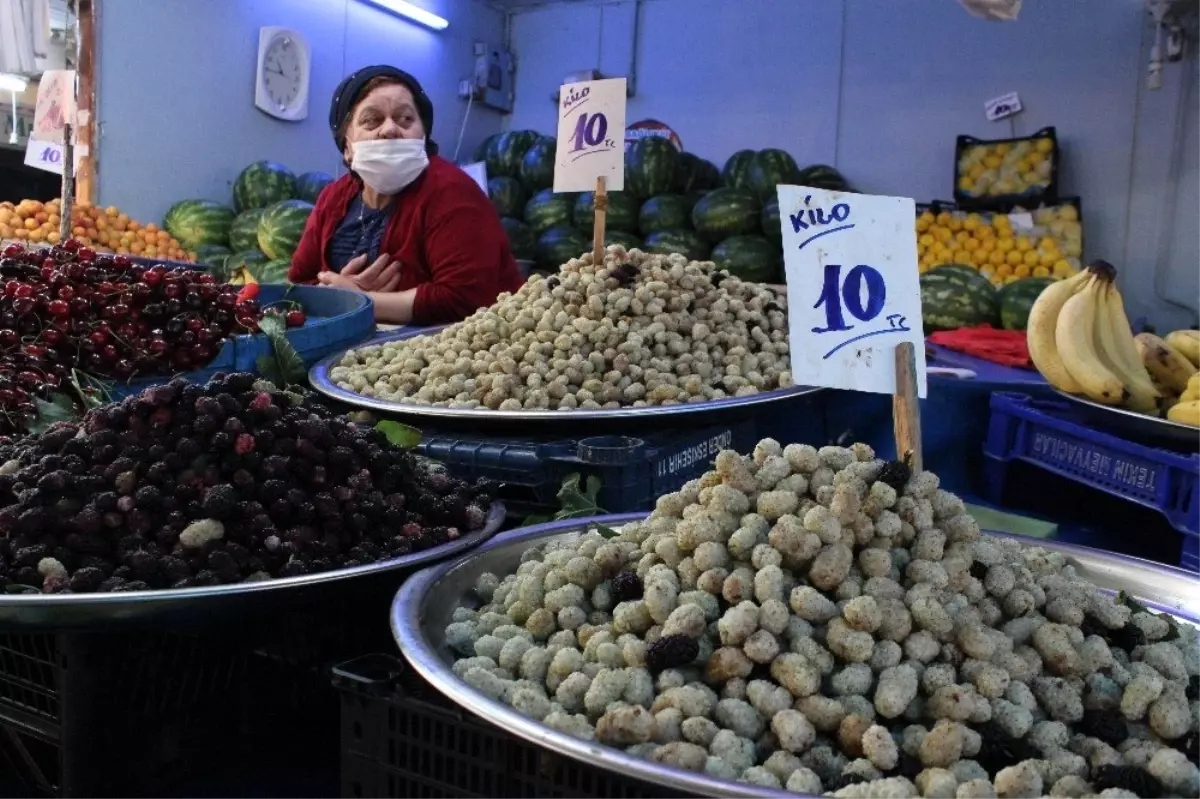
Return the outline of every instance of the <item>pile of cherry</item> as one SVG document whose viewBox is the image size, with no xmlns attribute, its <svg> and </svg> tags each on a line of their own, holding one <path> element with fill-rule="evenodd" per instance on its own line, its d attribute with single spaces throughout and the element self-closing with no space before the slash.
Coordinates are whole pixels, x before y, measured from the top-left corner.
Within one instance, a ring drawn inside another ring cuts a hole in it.
<svg viewBox="0 0 1200 799">
<path fill-rule="evenodd" d="M 71 239 L 53 248 L 27 249 L 19 244 L 9 244 L 0 254 L 0 436 L 22 431 L 38 410 L 35 398 L 48 399 L 67 388 L 67 384 L 80 373 L 97 378 L 119 380 L 192 371 L 210 364 L 227 337 L 256 332 L 265 312 L 255 299 L 239 297 L 240 287 L 217 283 L 214 277 L 201 271 L 136 265 L 128 257 L 99 254 Z M 303 310 L 279 310 L 289 328 L 305 324 Z"/>
</svg>

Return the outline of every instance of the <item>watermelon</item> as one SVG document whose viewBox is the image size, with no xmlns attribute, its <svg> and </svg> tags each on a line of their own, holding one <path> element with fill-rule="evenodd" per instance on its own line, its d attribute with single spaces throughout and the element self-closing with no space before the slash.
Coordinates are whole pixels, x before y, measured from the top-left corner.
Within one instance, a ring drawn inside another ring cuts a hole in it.
<svg viewBox="0 0 1200 799">
<path fill-rule="evenodd" d="M 635 234 L 638 229 L 639 204 L 637 199 L 626 192 L 608 192 L 607 199 L 606 230 L 616 230 Z M 594 192 L 586 192 L 579 195 L 574 205 L 573 214 L 574 225 L 587 235 L 591 235 L 594 223 Z"/>
<path fill-rule="evenodd" d="M 522 183 L 527 191 L 533 192 L 552 187 L 554 175 L 556 154 L 556 141 L 549 137 L 541 137 L 525 154 L 522 159 L 519 170 L 519 175 Z"/>
<path fill-rule="evenodd" d="M 297 194 L 296 177 L 288 168 L 279 163 L 263 160 L 254 163 L 244 169 L 236 178 L 233 187 L 234 208 L 239 213 L 255 208 L 264 208 L 284 200 L 295 198 Z"/>
<path fill-rule="evenodd" d="M 319 171 L 311 171 L 298 176 L 296 184 L 297 198 L 315 204 L 322 190 L 333 181 L 332 176 L 327 173 Z"/>
<path fill-rule="evenodd" d="M 264 263 L 268 260 L 265 255 L 256 249 L 250 249 L 241 252 L 237 252 L 229 256 L 222 265 L 223 272 L 231 277 L 237 277 L 243 271 L 254 265 Z"/>
<path fill-rule="evenodd" d="M 639 228 L 643 235 L 661 230 L 689 227 L 691 210 L 694 204 L 681 195 L 660 195 L 646 201 L 641 207 L 638 218 Z"/>
<path fill-rule="evenodd" d="M 519 130 L 504 132 L 489 148 L 485 158 L 489 177 L 518 177 L 523 157 L 532 146 L 542 137 L 535 131 Z"/>
<path fill-rule="evenodd" d="M 751 193 L 745 190 L 733 188 L 722 188 L 713 191 L 701 198 L 692 210 L 692 225 L 700 236 L 715 244 L 731 236 L 755 233 L 761 229 L 760 215 L 761 205 Z"/>
<path fill-rule="evenodd" d="M 837 191 L 844 191 L 849 188 L 848 183 L 838 170 L 828 165 L 815 164 L 801 169 L 796 179 L 798 185 Z"/>
<path fill-rule="evenodd" d="M 521 220 L 502 216 L 501 223 L 508 237 L 510 249 L 517 260 L 533 260 L 535 256 L 536 238 L 532 229 Z"/>
<path fill-rule="evenodd" d="M 1046 277 L 1028 277 L 1003 286 L 999 293 L 1001 326 L 1006 329 L 1022 331 L 1026 329 L 1028 317 L 1033 304 L 1045 288 L 1053 284 L 1056 280 Z"/>
<path fill-rule="evenodd" d="M 552 228 L 569 226 L 572 222 L 572 210 L 576 198 L 574 194 L 564 193 L 554 193 L 550 188 L 535 193 L 527 202 L 524 209 L 524 221 L 539 235 Z"/>
<path fill-rule="evenodd" d="M 720 172 L 716 165 L 691 153 L 680 152 L 676 162 L 674 192 L 681 194 L 687 194 L 694 191 L 715 189 L 720 183 Z"/>
<path fill-rule="evenodd" d="M 924 274 L 919 278 L 922 303 L 922 320 L 926 333 L 988 324 L 998 326 L 1000 319 L 1000 302 L 998 293 L 987 278 L 969 267 L 961 265 L 937 266 Z"/>
<path fill-rule="evenodd" d="M 760 218 L 763 236 L 778 244 L 782 242 L 782 232 L 778 198 L 777 194 L 765 203 L 760 214 Z"/>
<path fill-rule="evenodd" d="M 255 282 L 264 284 L 273 283 L 288 283 L 288 273 L 291 263 L 290 259 L 273 259 L 271 260 L 250 262 L 246 266 L 246 270 Z"/>
<path fill-rule="evenodd" d="M 231 252 L 229 248 L 223 245 L 215 244 L 204 244 L 195 249 L 197 264 L 212 264 L 217 263 L 219 259 L 223 259 L 229 256 Z"/>
<path fill-rule="evenodd" d="M 643 245 L 642 240 L 635 235 L 624 231 L 606 229 L 604 241 L 605 246 L 618 245 L 623 246 L 626 250 L 641 249 Z"/>
<path fill-rule="evenodd" d="M 190 199 L 175 203 L 167 212 L 163 221 L 163 227 L 187 249 L 191 250 L 203 245 L 212 244 L 224 245 L 228 243 L 229 229 L 234 218 L 234 211 L 227 206 L 212 201 L 200 199 Z"/>
<path fill-rule="evenodd" d="M 751 160 L 747 175 L 750 188 L 761 201 L 765 202 L 776 195 L 776 185 L 796 185 L 800 170 L 794 159 L 786 152 L 778 149 L 765 149 L 756 153 Z"/>
<path fill-rule="evenodd" d="M 725 239 L 713 249 L 712 260 L 716 266 L 745 281 L 764 283 L 782 283 L 782 256 L 779 246 L 760 235 L 739 235 Z"/>
<path fill-rule="evenodd" d="M 268 208 L 259 220 L 258 233 L 258 248 L 271 259 L 290 259 L 297 248 L 309 217 L 313 210 L 313 205 L 302 200 L 293 199 L 280 202 Z"/>
<path fill-rule="evenodd" d="M 591 240 L 574 227 L 558 226 L 545 231 L 537 239 L 535 263 L 540 270 L 556 271 L 569 260 L 574 259 L 591 250 Z"/>
<path fill-rule="evenodd" d="M 473 162 L 486 162 L 489 154 L 497 141 L 502 134 L 496 133 L 487 137 L 477 145 L 473 153 Z"/>
<path fill-rule="evenodd" d="M 733 154 L 728 160 L 721 171 L 721 185 L 728 188 L 751 189 L 749 178 L 749 170 L 755 154 L 754 150 L 741 150 Z"/>
<path fill-rule="evenodd" d="M 230 249 L 235 252 L 258 248 L 258 224 L 266 209 L 250 209 L 237 215 L 232 222 L 229 233 L 229 241 Z"/>
<path fill-rule="evenodd" d="M 648 253 L 663 254 L 671 254 L 678 253 L 683 255 L 690 261 L 703 261 L 708 259 L 711 251 L 709 245 L 693 231 L 685 228 L 672 229 L 656 231 L 647 235 L 643 243 L 642 249 Z"/>
<path fill-rule="evenodd" d="M 640 199 L 644 199 L 671 192 L 674 185 L 679 152 L 669 140 L 661 137 L 647 137 L 635 141 L 625 152 L 625 191 Z"/>
<path fill-rule="evenodd" d="M 512 177 L 499 176 L 488 179 L 488 194 L 499 215 L 503 217 L 512 217 L 519 216 L 527 200 L 525 190 L 520 181 Z"/>
</svg>

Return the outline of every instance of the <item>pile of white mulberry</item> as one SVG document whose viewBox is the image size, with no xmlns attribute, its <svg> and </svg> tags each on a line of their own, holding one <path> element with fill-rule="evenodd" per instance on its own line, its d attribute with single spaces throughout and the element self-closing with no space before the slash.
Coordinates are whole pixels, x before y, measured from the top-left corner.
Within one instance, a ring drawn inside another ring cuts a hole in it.
<svg viewBox="0 0 1200 799">
<path fill-rule="evenodd" d="M 1056 552 L 985 536 L 957 497 L 940 489 L 936 475 L 877 460 L 869 447 L 782 446 L 768 438 L 749 457 L 723 450 L 711 471 L 660 499 L 652 515 L 608 538 L 600 530 L 526 551 L 515 575 L 482 574 L 475 587 L 479 608 L 459 607 L 445 632 L 456 674 L 472 687 L 558 730 L 672 766 L 773 789 L 848 797 L 1197 796 L 1197 685 L 1200 657 L 1196 628 L 1099 592 Z"/>
<path fill-rule="evenodd" d="M 609 246 L 602 266 L 593 265 L 591 254 L 569 261 L 556 276 L 531 278 L 516 294 L 502 294 L 497 303 L 436 334 L 350 350 L 329 373 L 332 380 L 343 389 L 393 402 L 493 410 L 604 409 L 668 405 L 747 395 L 791 386 L 785 301 L 768 288 L 717 272 L 711 263 L 689 262 L 681 255 L 653 255 Z"/>
</svg>

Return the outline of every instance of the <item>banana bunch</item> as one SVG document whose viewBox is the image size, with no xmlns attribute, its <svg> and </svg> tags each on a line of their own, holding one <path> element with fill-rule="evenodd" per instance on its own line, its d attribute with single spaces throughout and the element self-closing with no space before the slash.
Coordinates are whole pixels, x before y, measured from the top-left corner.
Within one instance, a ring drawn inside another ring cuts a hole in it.
<svg viewBox="0 0 1200 799">
<path fill-rule="evenodd" d="M 1164 395 L 1155 381 L 1130 327 L 1121 296 L 1114 283 L 1116 269 L 1105 261 L 1096 261 L 1078 274 L 1047 287 L 1036 300 L 1030 312 L 1027 329 L 1028 350 L 1035 366 L 1051 385 L 1067 393 L 1080 395 L 1100 404 L 1123 407 L 1142 413 L 1159 416 Z"/>
<path fill-rule="evenodd" d="M 1164 339 L 1149 333 L 1142 333 L 1135 337 L 1135 343 L 1141 358 L 1163 398 L 1161 406 L 1169 420 L 1193 426 L 1200 426 L 1200 348 L 1200 330 L 1178 330 L 1167 335 Z"/>
</svg>

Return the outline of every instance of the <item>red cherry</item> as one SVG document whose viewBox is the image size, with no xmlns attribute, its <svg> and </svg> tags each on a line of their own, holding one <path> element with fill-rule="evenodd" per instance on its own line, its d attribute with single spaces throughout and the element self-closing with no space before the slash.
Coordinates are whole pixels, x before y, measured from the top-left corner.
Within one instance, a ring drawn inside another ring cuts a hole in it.
<svg viewBox="0 0 1200 799">
<path fill-rule="evenodd" d="M 17 314 L 22 315 L 30 313 L 36 308 L 36 301 L 28 297 L 19 297 L 13 300 L 13 309 Z"/>
<path fill-rule="evenodd" d="M 48 328 L 43 332 L 42 337 L 45 342 L 51 346 L 56 346 L 64 341 L 67 335 L 61 330 L 57 328 Z"/>
<path fill-rule="evenodd" d="M 77 252 L 77 257 L 80 262 L 92 262 L 96 257 L 96 252 L 92 249 L 88 247 L 80 247 Z"/>
<path fill-rule="evenodd" d="M 304 325 L 306 321 L 306 315 L 302 310 L 296 309 L 288 311 L 285 317 L 286 325 L 289 327 L 299 327 Z"/>
<path fill-rule="evenodd" d="M 94 343 L 98 347 L 105 345 L 109 339 L 109 335 L 107 331 L 98 328 L 90 333 L 88 337 L 90 341 Z"/>
<path fill-rule="evenodd" d="M 69 238 L 61 244 L 61 247 L 68 252 L 76 253 L 80 250 L 82 245 L 77 239 Z"/>
<path fill-rule="evenodd" d="M 50 301 L 47 306 L 48 311 L 55 316 L 61 317 L 70 315 L 70 307 L 69 303 L 61 299 L 55 299 L 57 300 Z"/>
<path fill-rule="evenodd" d="M 16 295 L 17 291 L 22 285 L 18 280 L 9 280 L 4 285 L 4 294 L 11 297 Z"/>
<path fill-rule="evenodd" d="M 129 267 L 133 265 L 132 259 L 125 255 L 116 255 L 113 260 L 114 265 L 121 267 Z"/>
<path fill-rule="evenodd" d="M 16 345 L 20 340 L 19 334 L 15 331 L 10 329 L 0 330 L 0 346 L 4 346 L 7 347 Z"/>
<path fill-rule="evenodd" d="M 17 243 L 11 243 L 5 247 L 3 251 L 3 256 L 11 258 L 18 256 L 24 252 L 24 247 Z"/>
<path fill-rule="evenodd" d="M 42 358 L 46 353 L 46 347 L 40 344 L 34 343 L 29 343 L 24 346 L 24 353 L 29 356 L 35 358 Z"/>
</svg>

